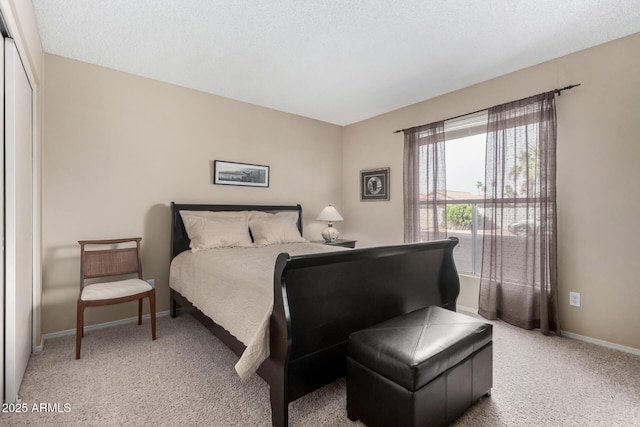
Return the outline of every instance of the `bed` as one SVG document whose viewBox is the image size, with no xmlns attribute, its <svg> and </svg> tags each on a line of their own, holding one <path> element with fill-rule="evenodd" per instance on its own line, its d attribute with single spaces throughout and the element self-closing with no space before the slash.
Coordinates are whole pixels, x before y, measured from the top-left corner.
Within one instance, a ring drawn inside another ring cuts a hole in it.
<svg viewBox="0 0 640 427">
<path fill-rule="evenodd" d="M 221 318 L 208 304 L 215 297 L 189 287 L 203 277 L 178 274 L 177 270 L 199 267 L 178 267 L 194 245 L 187 233 L 183 216 L 185 212 L 194 214 L 254 212 L 270 220 L 280 215 L 295 219 L 296 232 L 302 237 L 302 209 L 300 205 L 289 206 L 180 204 L 172 202 L 170 296 L 170 315 L 175 318 L 178 307 L 191 313 L 240 358 L 236 369 L 245 377 L 254 371 L 269 384 L 273 426 L 288 426 L 288 404 L 297 399 L 343 376 L 345 372 L 347 341 L 350 333 L 419 308 L 436 305 L 455 311 L 460 281 L 451 255 L 458 239 L 453 238 L 422 243 L 368 248 L 335 250 L 329 246 L 309 243 L 263 244 L 250 227 L 250 245 L 245 240 L 229 253 L 231 258 L 239 258 L 238 253 L 251 253 L 253 246 L 265 246 L 261 250 L 270 251 L 272 265 L 266 273 L 271 279 L 259 299 L 267 299 L 268 313 L 259 312 L 250 323 L 264 327 L 262 332 L 249 331 L 248 335 L 236 330 L 235 321 Z M 258 280 L 248 273 L 230 277 L 219 277 L 215 281 L 246 283 Z M 210 256 L 217 257 L 217 249 L 204 249 L 199 256 L 201 266 L 212 263 Z M 218 299 L 226 304 L 234 299 L 228 288 Z M 305 254 L 304 244 L 312 246 L 315 253 Z M 251 298 L 245 295 L 238 299 L 243 301 Z"/>
</svg>

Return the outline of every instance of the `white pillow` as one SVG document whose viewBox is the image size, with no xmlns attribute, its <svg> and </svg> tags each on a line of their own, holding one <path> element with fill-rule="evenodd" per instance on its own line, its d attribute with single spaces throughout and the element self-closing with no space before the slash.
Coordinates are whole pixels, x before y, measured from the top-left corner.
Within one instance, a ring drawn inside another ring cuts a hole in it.
<svg viewBox="0 0 640 427">
<path fill-rule="evenodd" d="M 285 243 L 308 242 L 301 235 L 297 226 L 298 212 L 281 212 L 273 214 L 259 211 L 249 211 L 249 226 L 255 245 L 265 245 Z"/>
<path fill-rule="evenodd" d="M 251 246 L 252 244 L 248 226 L 248 216 L 247 211 L 233 212 L 189 211 L 181 210 L 180 213 L 188 235 L 190 239 L 190 247 L 193 253 L 205 249 L 240 246 L 242 247 Z"/>
</svg>

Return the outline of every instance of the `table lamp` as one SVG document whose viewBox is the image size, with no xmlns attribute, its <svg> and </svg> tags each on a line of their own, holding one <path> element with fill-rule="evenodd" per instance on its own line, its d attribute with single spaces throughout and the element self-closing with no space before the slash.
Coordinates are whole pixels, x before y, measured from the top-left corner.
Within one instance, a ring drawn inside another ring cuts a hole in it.
<svg viewBox="0 0 640 427">
<path fill-rule="evenodd" d="M 337 210 L 331 205 L 327 205 L 321 212 L 318 216 L 316 220 L 323 221 L 327 221 L 328 223 L 327 227 L 321 233 L 323 238 L 328 242 L 332 242 L 337 240 L 339 236 L 339 232 L 334 228 L 332 222 L 336 222 L 344 220 Z"/>
</svg>

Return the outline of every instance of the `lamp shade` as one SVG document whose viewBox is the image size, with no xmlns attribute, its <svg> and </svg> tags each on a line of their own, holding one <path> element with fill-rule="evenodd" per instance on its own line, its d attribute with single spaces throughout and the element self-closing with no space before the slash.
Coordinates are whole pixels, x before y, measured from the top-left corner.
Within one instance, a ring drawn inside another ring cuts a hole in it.
<svg viewBox="0 0 640 427">
<path fill-rule="evenodd" d="M 321 212 L 316 219 L 320 221 L 326 221 L 331 222 L 344 221 L 343 217 L 339 213 L 332 205 L 327 205 Z"/>
</svg>

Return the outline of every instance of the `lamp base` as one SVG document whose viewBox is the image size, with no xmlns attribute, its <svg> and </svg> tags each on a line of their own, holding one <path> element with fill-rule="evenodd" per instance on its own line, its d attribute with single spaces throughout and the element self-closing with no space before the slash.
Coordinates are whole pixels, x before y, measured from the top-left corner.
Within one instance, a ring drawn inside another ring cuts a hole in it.
<svg viewBox="0 0 640 427">
<path fill-rule="evenodd" d="M 329 223 L 327 227 L 321 233 L 323 238 L 328 242 L 332 242 L 337 240 L 339 236 L 339 232 L 333 227 L 331 223 Z"/>
</svg>

